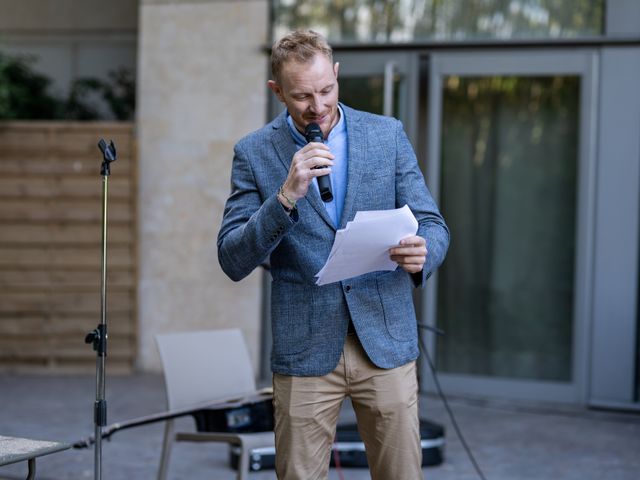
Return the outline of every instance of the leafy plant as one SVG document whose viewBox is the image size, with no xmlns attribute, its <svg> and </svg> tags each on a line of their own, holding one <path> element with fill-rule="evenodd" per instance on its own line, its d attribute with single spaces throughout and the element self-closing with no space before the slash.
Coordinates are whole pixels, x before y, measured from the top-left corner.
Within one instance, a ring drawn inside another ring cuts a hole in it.
<svg viewBox="0 0 640 480">
<path fill-rule="evenodd" d="M 113 117 L 119 120 L 132 120 L 135 110 L 135 80 L 129 70 L 122 68 L 108 73 L 109 82 L 94 78 L 81 78 L 74 81 L 65 109 L 67 118 L 80 119 L 78 120 L 98 119 L 102 117 L 100 105 L 100 99 L 106 107 L 108 107 Z"/>
<path fill-rule="evenodd" d="M 34 71 L 32 65 L 35 58 L 12 56 L 0 52 L 0 119 L 47 119 L 92 120 L 103 119 L 132 120 L 135 109 L 135 79 L 129 70 L 121 68 L 109 73 L 106 80 L 95 78 L 78 78 L 72 84 L 68 98 L 57 98 L 49 93 L 50 79 Z"/>
<path fill-rule="evenodd" d="M 60 102 L 46 91 L 51 83 L 47 77 L 33 71 L 31 67 L 34 59 L 29 57 L 13 57 L 0 52 L 0 119 L 46 119 L 57 118 L 60 113 Z"/>
</svg>

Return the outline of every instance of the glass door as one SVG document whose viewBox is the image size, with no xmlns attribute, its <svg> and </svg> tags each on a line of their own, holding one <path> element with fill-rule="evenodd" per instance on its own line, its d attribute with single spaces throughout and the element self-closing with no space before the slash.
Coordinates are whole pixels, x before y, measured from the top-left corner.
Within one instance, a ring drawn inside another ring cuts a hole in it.
<svg viewBox="0 0 640 480">
<path fill-rule="evenodd" d="M 408 98 L 416 98 L 418 82 L 415 72 L 417 67 L 416 57 L 408 53 L 400 53 L 388 54 L 376 52 L 361 52 L 335 51 L 334 60 L 340 63 L 339 72 L 340 100 L 348 106 L 373 113 L 395 117 L 403 122 L 406 130 L 410 138 L 416 133 L 410 128 L 417 114 L 417 106 L 415 102 L 409 102 Z"/>
<path fill-rule="evenodd" d="M 428 336 L 445 389 L 453 393 L 586 403 L 586 335 L 588 331 L 592 221 L 588 212 L 594 197 L 594 81 L 595 55 L 591 52 L 530 51 L 514 53 L 513 52 L 436 53 L 430 56 L 428 154 L 427 181 L 451 230 L 451 246 L 445 263 L 426 288 L 424 313 L 426 322 L 447 332 L 436 340 Z M 431 378 L 423 367 L 423 379 Z"/>
</svg>

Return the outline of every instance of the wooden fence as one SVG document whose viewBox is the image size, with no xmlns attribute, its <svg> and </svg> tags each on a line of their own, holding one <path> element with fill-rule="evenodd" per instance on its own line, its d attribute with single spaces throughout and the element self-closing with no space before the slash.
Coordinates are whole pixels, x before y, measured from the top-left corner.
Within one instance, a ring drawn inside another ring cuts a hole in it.
<svg viewBox="0 0 640 480">
<path fill-rule="evenodd" d="M 101 219 L 102 178 L 99 173 L 102 157 L 97 145 L 98 138 L 113 139 L 117 146 L 118 159 L 113 165 L 109 181 L 108 252 L 108 298 L 107 307 L 109 335 L 108 371 L 129 371 L 133 365 L 136 349 L 136 218 L 136 169 L 133 124 L 124 123 L 0 122 L 0 372 L 86 372 L 95 368 L 95 352 L 83 342 L 85 335 L 100 323 Z"/>
</svg>

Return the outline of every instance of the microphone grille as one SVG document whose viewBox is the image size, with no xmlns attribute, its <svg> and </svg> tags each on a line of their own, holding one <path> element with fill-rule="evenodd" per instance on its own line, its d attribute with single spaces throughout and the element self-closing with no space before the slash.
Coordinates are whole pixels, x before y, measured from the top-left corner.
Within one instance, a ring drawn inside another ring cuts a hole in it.
<svg viewBox="0 0 640 480">
<path fill-rule="evenodd" d="M 309 123 L 305 128 L 305 137 L 308 142 L 321 142 L 324 140 L 322 131 L 320 127 L 317 123 Z"/>
</svg>

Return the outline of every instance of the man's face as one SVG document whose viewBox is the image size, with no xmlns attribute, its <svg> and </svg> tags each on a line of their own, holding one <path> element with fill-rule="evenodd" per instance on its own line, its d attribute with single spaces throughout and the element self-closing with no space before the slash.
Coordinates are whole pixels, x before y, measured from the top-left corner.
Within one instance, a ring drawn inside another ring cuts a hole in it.
<svg viewBox="0 0 640 480">
<path fill-rule="evenodd" d="M 316 54 L 309 62 L 301 63 L 291 61 L 284 64 L 280 73 L 280 81 L 276 82 L 272 80 L 268 81 L 268 86 L 286 106 L 289 113 L 298 129 L 303 132 L 306 126 L 311 123 L 317 123 L 321 128 L 325 138 L 338 121 L 338 84 L 337 79 L 339 63 L 332 65 L 329 59 L 321 54 Z"/>
</svg>

